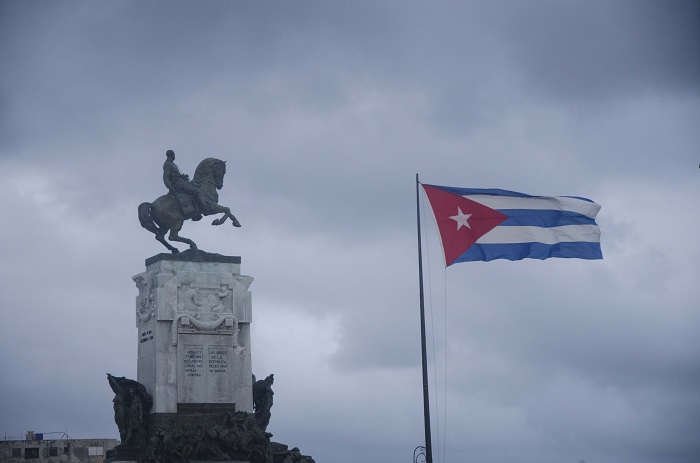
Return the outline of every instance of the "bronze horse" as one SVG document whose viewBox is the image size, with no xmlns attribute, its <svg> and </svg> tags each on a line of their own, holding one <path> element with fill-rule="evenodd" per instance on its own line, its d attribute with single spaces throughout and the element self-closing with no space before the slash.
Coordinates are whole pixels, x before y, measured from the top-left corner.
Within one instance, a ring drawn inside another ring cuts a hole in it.
<svg viewBox="0 0 700 463">
<path fill-rule="evenodd" d="M 177 253 L 180 251 L 165 240 L 165 234 L 169 231 L 168 240 L 187 243 L 193 251 L 198 249 L 196 245 L 192 240 L 178 235 L 183 225 L 184 221 L 195 217 L 196 212 L 184 215 L 177 198 L 171 192 L 158 198 L 152 203 L 144 202 L 138 206 L 138 216 L 142 227 L 155 234 L 155 238 L 173 253 Z M 199 205 L 199 214 L 206 216 L 223 212 L 223 216 L 213 221 L 211 225 L 221 225 L 230 217 L 233 226 L 240 228 L 240 224 L 229 208 L 218 204 L 218 190 L 223 187 L 223 180 L 226 170 L 225 162 L 214 158 L 206 158 L 197 167 L 191 184 L 201 192 L 204 204 Z"/>
</svg>

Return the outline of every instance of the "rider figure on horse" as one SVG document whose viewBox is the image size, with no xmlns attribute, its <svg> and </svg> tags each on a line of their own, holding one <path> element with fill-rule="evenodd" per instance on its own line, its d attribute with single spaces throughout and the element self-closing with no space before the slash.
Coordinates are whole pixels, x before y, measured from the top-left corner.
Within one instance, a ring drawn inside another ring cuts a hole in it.
<svg viewBox="0 0 700 463">
<path fill-rule="evenodd" d="M 156 239 L 172 252 L 177 254 L 178 250 L 166 241 L 165 236 L 169 231 L 167 240 L 188 243 L 191 250 L 199 249 L 191 239 L 178 235 L 184 223 L 187 219 L 198 220 L 205 216 L 217 214 L 223 214 L 219 218 L 212 221 L 212 225 L 221 225 L 229 218 L 234 227 L 240 227 L 240 224 L 229 208 L 218 203 L 219 198 L 217 190 L 223 188 L 223 181 L 226 170 L 226 162 L 219 159 L 207 158 L 198 163 L 191 183 L 188 176 L 181 173 L 178 167 L 174 163 L 175 153 L 170 149 L 166 153 L 166 160 L 163 166 L 163 182 L 170 192 L 159 197 L 151 203 L 143 202 L 138 207 L 138 216 L 141 226 L 155 235 Z"/>
<path fill-rule="evenodd" d="M 190 182 L 187 175 L 181 173 L 178 167 L 174 162 L 175 154 L 173 150 L 166 151 L 166 160 L 163 165 L 163 180 L 170 193 L 176 198 L 181 207 L 185 217 L 192 217 L 192 220 L 196 221 L 202 218 L 201 210 L 206 207 L 206 202 L 202 195 L 201 191 Z"/>
</svg>

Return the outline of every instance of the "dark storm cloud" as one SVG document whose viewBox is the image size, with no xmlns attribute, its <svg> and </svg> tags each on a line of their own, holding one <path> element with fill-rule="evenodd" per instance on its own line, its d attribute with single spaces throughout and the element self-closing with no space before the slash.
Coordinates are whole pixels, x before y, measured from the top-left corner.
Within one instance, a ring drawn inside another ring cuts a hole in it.
<svg viewBox="0 0 700 463">
<path fill-rule="evenodd" d="M 421 117 L 435 120 L 441 134 L 451 125 L 463 135 L 508 116 L 501 108 L 527 98 L 510 63 L 504 60 L 507 31 L 524 29 L 515 58 L 540 53 L 528 72 L 549 68 L 568 69 L 557 52 L 548 54 L 535 32 L 550 37 L 578 18 L 585 24 L 595 24 L 612 43 L 614 30 L 604 18 L 607 12 L 566 4 L 557 7 L 508 9 L 480 4 L 438 8 L 418 7 L 418 14 L 390 14 L 392 3 L 359 9 L 338 4 L 260 9 L 243 4 L 213 3 L 209 9 L 181 3 L 165 9 L 155 4 L 104 4 L 95 9 L 76 2 L 67 13 L 63 7 L 37 8 L 33 16 L 16 7 L 21 20 L 14 22 L 43 32 L 13 47 L 9 61 L 16 65 L 6 88 L 32 89 L 13 102 L 16 118 L 10 131 L 73 144 L 75 152 L 89 163 L 107 139 L 115 140 L 142 119 L 159 120 L 162 130 L 183 123 L 208 137 L 210 130 L 203 122 L 215 117 L 219 127 L 241 141 L 252 130 L 269 132 L 241 147 L 258 160 L 247 173 L 252 182 L 268 181 L 270 192 L 289 190 L 308 192 L 299 199 L 306 203 L 319 201 L 314 192 L 332 185 L 351 186 L 334 166 L 335 156 L 343 156 L 363 180 L 368 197 L 380 197 L 381 183 L 371 182 L 372 175 L 394 165 L 403 177 L 416 169 L 397 160 L 420 157 L 425 152 L 397 145 L 395 140 L 421 123 Z M 411 119 L 389 117 L 377 127 L 376 137 L 365 142 L 353 134 L 352 117 L 345 108 L 358 99 L 372 101 L 374 94 L 395 95 L 386 105 L 402 104 L 418 116 Z M 345 117 L 344 125 L 311 131 L 316 149 L 298 145 L 300 130 L 336 117 Z M 301 164 L 326 174 L 314 183 L 288 177 L 288 170 Z M 310 117 L 296 126 L 277 125 L 274 121 L 300 112 Z M 372 149 L 388 153 L 401 153 L 399 159 L 383 156 L 367 160 L 353 153 Z M 617 72 L 625 82 L 638 78 L 638 66 L 620 66 Z M 619 84 L 599 81 L 602 91 L 612 96 Z M 607 56 L 615 52 L 595 45 L 591 56 Z M 23 153 L 57 161 L 50 152 Z M 424 133 L 424 146 L 434 145 L 432 133 Z M 56 16 L 72 24 L 69 36 Z M 663 29 L 661 42 L 677 45 Z M 114 172 L 125 172 L 127 162 L 114 167 Z M 558 21 L 535 15 L 544 10 Z M 639 8 L 643 17 L 654 17 L 646 8 Z M 56 120 L 72 122 L 67 128 L 56 125 Z M 192 107 L 194 101 L 208 101 L 204 107 Z M 492 30 L 484 25 L 488 19 L 498 25 Z M 533 77 L 533 84 L 544 84 L 547 80 Z M 366 201 L 358 195 L 357 210 Z M 483 157 L 478 147 L 470 154 Z M 615 10 L 633 9 L 627 3 Z M 230 142 L 217 131 L 221 143 Z M 652 52 L 652 58 L 669 53 Z"/>
<path fill-rule="evenodd" d="M 524 83 L 546 98 L 560 98 L 569 104 L 574 100 L 585 100 L 584 105 L 651 93 L 672 93 L 697 97 L 700 85 L 700 31 L 697 26 L 700 13 L 700 5 L 695 1 L 681 1 L 660 2 L 651 0 L 635 2 L 521 2 L 514 4 L 507 33 L 512 45 L 512 56 L 520 66 Z M 567 40 L 559 40 L 565 35 Z"/>
</svg>

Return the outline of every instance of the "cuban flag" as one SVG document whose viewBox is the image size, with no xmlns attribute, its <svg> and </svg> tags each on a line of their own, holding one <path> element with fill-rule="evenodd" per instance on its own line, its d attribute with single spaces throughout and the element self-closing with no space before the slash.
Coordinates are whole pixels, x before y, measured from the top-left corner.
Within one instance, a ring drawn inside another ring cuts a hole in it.
<svg viewBox="0 0 700 463">
<path fill-rule="evenodd" d="M 422 184 L 433 211 L 441 238 L 446 265 L 469 261 L 489 261 L 497 259 L 519 260 L 527 258 L 544 259 L 556 257 L 563 258 L 602 259 L 600 244 L 600 230 L 595 220 L 601 206 L 588 199 L 579 197 L 554 197 L 534 196 L 506 190 L 461 188 Z"/>
</svg>

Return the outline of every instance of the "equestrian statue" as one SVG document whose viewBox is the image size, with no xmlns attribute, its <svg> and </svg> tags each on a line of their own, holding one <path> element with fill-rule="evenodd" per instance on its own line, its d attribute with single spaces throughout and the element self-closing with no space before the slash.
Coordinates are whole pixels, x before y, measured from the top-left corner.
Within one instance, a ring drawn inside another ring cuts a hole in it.
<svg viewBox="0 0 700 463">
<path fill-rule="evenodd" d="M 223 187 L 223 179 L 226 172 L 226 162 L 218 159 L 208 158 L 201 161 L 195 171 L 194 178 L 190 181 L 189 176 L 181 173 L 178 167 L 174 162 L 175 154 L 173 150 L 167 150 L 166 155 L 166 160 L 163 165 L 163 181 L 169 192 L 151 203 L 145 202 L 139 205 L 138 210 L 139 220 L 143 228 L 155 234 L 155 238 L 173 253 L 180 251 L 165 240 L 165 235 L 169 231 L 168 240 L 183 242 L 189 245 L 192 250 L 198 249 L 193 241 L 178 234 L 182 228 L 185 220 L 199 221 L 204 216 L 222 213 L 221 217 L 213 221 L 211 225 L 222 225 L 229 217 L 234 227 L 240 227 L 240 224 L 229 208 L 218 204 L 218 190 Z"/>
</svg>

